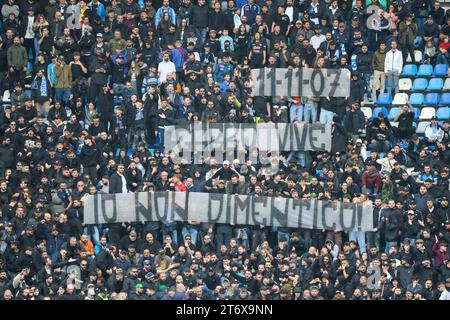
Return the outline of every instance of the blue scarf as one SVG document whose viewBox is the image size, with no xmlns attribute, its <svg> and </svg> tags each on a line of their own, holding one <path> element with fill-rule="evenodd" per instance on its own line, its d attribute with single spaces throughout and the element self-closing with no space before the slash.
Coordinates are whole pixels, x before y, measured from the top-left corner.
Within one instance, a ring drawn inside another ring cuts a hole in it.
<svg viewBox="0 0 450 320">
<path fill-rule="evenodd" d="M 32 89 L 39 90 L 42 97 L 44 97 L 48 96 L 47 85 L 46 80 L 44 76 L 41 79 L 41 83 L 39 89 L 37 86 L 37 81 L 39 80 L 37 76 L 36 76 L 34 80 L 32 85 Z"/>
<path fill-rule="evenodd" d="M 46 97 L 48 95 L 47 90 L 47 86 L 46 79 L 43 77 L 42 76 L 40 88 L 40 92 L 42 97 Z"/>
</svg>

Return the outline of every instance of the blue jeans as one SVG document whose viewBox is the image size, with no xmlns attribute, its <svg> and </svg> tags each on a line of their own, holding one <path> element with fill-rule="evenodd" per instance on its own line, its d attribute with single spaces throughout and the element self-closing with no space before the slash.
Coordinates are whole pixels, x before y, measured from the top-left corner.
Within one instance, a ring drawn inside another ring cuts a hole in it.
<svg viewBox="0 0 450 320">
<path fill-rule="evenodd" d="M 288 156 L 287 161 L 288 162 L 293 158 L 295 157 L 297 160 L 297 165 L 300 165 L 301 167 L 305 167 L 305 152 L 303 151 L 291 151 Z"/>
<path fill-rule="evenodd" d="M 113 84 L 113 90 L 115 95 L 121 95 L 121 93 L 122 93 L 125 86 L 122 84 L 115 84 L 117 83 Z"/>
<path fill-rule="evenodd" d="M 71 94 L 71 88 L 55 88 L 55 101 L 62 103 L 65 105 L 68 101 Z"/>
<path fill-rule="evenodd" d="M 297 121 L 300 122 L 302 121 L 303 117 L 303 112 L 304 108 L 303 104 L 291 104 L 290 109 L 290 122 L 293 123 L 295 119 L 295 117 L 297 117 Z"/>
<path fill-rule="evenodd" d="M 316 122 L 317 120 L 317 107 L 315 103 L 313 102 L 308 102 L 304 104 L 304 118 L 305 122 L 309 123 L 310 121 L 312 122 Z"/>
<path fill-rule="evenodd" d="M 371 95 L 370 78 L 371 74 L 369 73 L 361 73 L 363 82 L 364 83 L 365 91 L 366 95 L 367 93 L 367 97 L 371 97 L 372 93 Z"/>
<path fill-rule="evenodd" d="M 251 237 L 251 233 L 249 229 L 250 228 L 235 228 L 234 231 L 235 237 L 239 245 L 243 245 L 247 250 L 249 247 L 249 240 Z"/>
<path fill-rule="evenodd" d="M 84 227 L 83 232 L 85 234 L 89 237 L 89 241 L 90 240 L 94 243 L 94 247 L 96 245 L 101 245 L 100 241 L 100 237 L 99 226 L 97 225 L 90 225 Z"/>
<path fill-rule="evenodd" d="M 367 236 L 368 244 L 369 246 L 374 245 L 376 245 L 378 248 L 380 245 L 380 235 L 379 231 L 376 232 L 370 231 L 368 233 L 367 231 Z"/>
<path fill-rule="evenodd" d="M 330 111 L 326 110 L 321 110 L 319 119 L 320 123 L 324 124 L 329 123 L 331 123 L 333 119 L 334 115 L 334 113 Z"/>
<path fill-rule="evenodd" d="M 425 22 L 425 18 L 418 17 L 414 17 L 416 18 L 414 19 L 417 26 L 417 36 L 423 37 L 423 26 Z"/>
<path fill-rule="evenodd" d="M 390 248 L 395 247 L 399 246 L 398 245 L 397 242 L 386 242 L 385 253 L 389 253 Z"/>
<path fill-rule="evenodd" d="M 164 221 L 162 225 L 163 240 L 164 239 L 165 239 L 167 235 L 170 235 L 172 238 L 173 243 L 178 245 L 178 238 L 177 223 L 175 222 L 170 223 L 170 224 L 165 221 Z"/>
<path fill-rule="evenodd" d="M 164 128 L 158 128 L 159 144 L 159 149 L 162 154 L 164 151 Z"/>
<path fill-rule="evenodd" d="M 197 47 L 201 47 L 203 44 L 206 38 L 206 28 L 197 28 L 196 26 L 195 30 L 197 38 L 198 36 L 199 41 L 196 45 Z"/>
<path fill-rule="evenodd" d="M 415 248 L 416 246 L 415 242 L 417 238 L 418 237 L 414 238 L 410 238 L 406 237 L 403 240 L 403 244 L 405 241 L 410 243 L 411 247 Z"/>
<path fill-rule="evenodd" d="M 349 240 L 351 241 L 355 241 L 358 243 L 360 252 L 362 253 L 366 252 L 366 247 L 365 232 L 363 231 L 351 231 L 349 234 Z"/>
<path fill-rule="evenodd" d="M 196 244 L 198 233 L 197 229 L 190 227 L 192 228 L 188 228 L 185 226 L 183 226 L 182 231 L 182 235 L 184 240 L 186 236 L 189 235 L 191 236 L 192 243 L 195 247 Z"/>
<path fill-rule="evenodd" d="M 286 238 L 287 240 L 287 244 L 289 244 L 290 234 L 286 232 L 281 231 L 277 231 L 277 239 L 279 244 L 281 238 Z"/>
<path fill-rule="evenodd" d="M 377 193 L 375 193 L 375 189 L 373 188 L 367 188 L 366 186 L 366 192 L 370 199 L 371 198 L 375 198 L 373 197 L 377 196 Z"/>
</svg>

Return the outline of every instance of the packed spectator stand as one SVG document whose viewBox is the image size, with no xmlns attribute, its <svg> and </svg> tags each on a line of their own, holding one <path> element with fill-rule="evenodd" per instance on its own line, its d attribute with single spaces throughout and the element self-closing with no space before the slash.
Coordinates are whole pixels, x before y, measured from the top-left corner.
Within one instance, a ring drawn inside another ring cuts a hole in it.
<svg viewBox="0 0 450 320">
<path fill-rule="evenodd" d="M 2 0 L 1 5 L 0 36 L 0 300 L 450 300 L 449 228 L 450 100 L 449 56 L 450 10 L 437 0 L 236 0 L 223 1 L 187 0 Z M 170 221 L 92 225 L 83 224 L 83 204 L 88 194 L 169 191 L 270 196 L 372 204 L 374 229 L 370 232 L 283 228 Z M 332 123 L 333 145 L 328 152 L 304 151 L 279 153 L 279 172 L 265 176 L 262 163 L 230 161 L 174 164 L 164 147 L 165 126 L 195 123 Z M 297 70 L 307 68 L 344 68 L 351 71 L 351 89 L 348 97 L 253 96 L 251 70 L 265 67 Z"/>
</svg>

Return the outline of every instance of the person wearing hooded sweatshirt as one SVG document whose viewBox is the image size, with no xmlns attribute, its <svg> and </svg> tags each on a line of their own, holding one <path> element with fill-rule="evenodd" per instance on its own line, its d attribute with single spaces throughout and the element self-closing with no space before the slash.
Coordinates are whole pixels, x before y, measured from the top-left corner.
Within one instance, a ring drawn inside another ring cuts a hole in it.
<svg viewBox="0 0 450 320">
<path fill-rule="evenodd" d="M 361 179 L 362 181 L 362 192 L 368 194 L 378 194 L 378 192 L 381 186 L 381 178 L 380 173 L 376 170 L 375 166 L 369 165 L 368 167 L 367 165 L 367 170 L 363 172 Z"/>
<path fill-rule="evenodd" d="M 371 56 L 369 56 L 368 50 L 368 46 L 367 44 L 363 44 L 360 51 L 357 55 L 356 59 L 357 71 L 360 72 L 364 85 L 365 92 L 370 101 L 372 98 L 372 93 L 370 89 L 370 77 L 372 73 L 371 66 Z"/>
<path fill-rule="evenodd" d="M 414 268 L 412 259 L 408 256 L 404 256 L 401 261 L 401 265 L 397 268 L 397 276 L 399 279 L 400 284 L 403 288 L 407 288 L 408 285 L 412 282 L 412 278 L 414 273 Z"/>
<path fill-rule="evenodd" d="M 92 182 L 97 180 L 97 173 L 100 168 L 100 161 L 102 157 L 101 153 L 96 145 L 93 141 L 92 137 L 87 136 L 84 141 L 84 145 L 81 150 L 80 156 L 81 162 L 83 169 L 84 174 L 88 174 Z"/>
<path fill-rule="evenodd" d="M 401 213 L 395 206 L 395 201 L 391 199 L 388 202 L 388 208 L 384 208 L 382 211 L 382 216 L 381 218 L 383 222 L 383 226 L 385 237 L 386 245 L 385 252 L 388 253 L 391 247 L 397 247 L 398 243 L 398 234 L 400 229 L 401 223 L 400 221 L 401 217 Z"/>
<path fill-rule="evenodd" d="M 351 80 L 350 95 L 351 101 L 364 101 L 364 84 L 358 71 L 353 71 L 352 74 Z"/>
</svg>

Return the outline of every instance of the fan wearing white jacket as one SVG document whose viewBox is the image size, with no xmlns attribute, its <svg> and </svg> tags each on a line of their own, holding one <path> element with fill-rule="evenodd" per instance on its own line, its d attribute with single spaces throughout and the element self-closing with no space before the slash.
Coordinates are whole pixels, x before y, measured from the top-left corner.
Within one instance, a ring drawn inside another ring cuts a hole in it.
<svg viewBox="0 0 450 320">
<path fill-rule="evenodd" d="M 399 89 L 398 87 L 399 77 L 403 67 L 403 59 L 401 51 L 397 49 L 397 42 L 392 40 L 391 45 L 391 50 L 386 53 L 384 68 L 385 73 L 388 80 L 388 87 L 387 92 L 390 93 L 392 89 L 392 81 L 394 82 L 395 92 L 398 93 Z"/>
<path fill-rule="evenodd" d="M 390 174 L 394 166 L 397 161 L 395 160 L 394 155 L 392 152 L 388 152 L 386 157 L 379 159 L 376 160 L 376 162 L 382 166 L 381 171 L 379 171 L 383 174 Z"/>
</svg>

